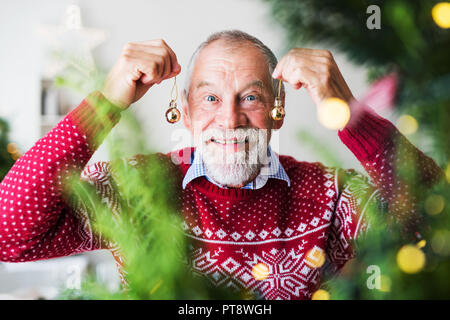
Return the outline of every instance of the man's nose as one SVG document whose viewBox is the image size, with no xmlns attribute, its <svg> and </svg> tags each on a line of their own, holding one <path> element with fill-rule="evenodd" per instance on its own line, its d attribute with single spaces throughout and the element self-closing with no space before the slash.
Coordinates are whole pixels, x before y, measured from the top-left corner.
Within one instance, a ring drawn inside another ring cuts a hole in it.
<svg viewBox="0 0 450 320">
<path fill-rule="evenodd" d="M 219 113 L 216 117 L 216 121 L 221 129 L 233 129 L 247 125 L 247 117 L 244 112 L 242 112 L 239 105 L 235 100 L 224 101 L 221 107 Z"/>
</svg>

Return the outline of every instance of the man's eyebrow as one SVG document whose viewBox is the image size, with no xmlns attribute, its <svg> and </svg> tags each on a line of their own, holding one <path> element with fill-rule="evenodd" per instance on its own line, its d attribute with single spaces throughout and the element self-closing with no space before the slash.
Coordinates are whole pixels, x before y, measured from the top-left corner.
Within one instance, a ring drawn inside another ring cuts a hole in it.
<svg viewBox="0 0 450 320">
<path fill-rule="evenodd" d="M 198 89 L 204 86 L 209 86 L 213 85 L 209 82 L 205 81 L 202 81 L 198 83 L 196 87 L 196 89 Z"/>
<path fill-rule="evenodd" d="M 246 90 L 252 87 L 256 87 L 255 86 L 261 89 L 264 89 L 264 83 L 260 80 L 255 80 L 251 82 L 244 87 L 242 91 Z"/>
<path fill-rule="evenodd" d="M 261 89 L 264 89 L 264 83 L 260 80 L 254 80 L 245 86 L 241 91 L 247 90 L 248 89 L 252 87 L 257 87 Z M 205 80 L 201 81 L 197 84 L 196 89 L 198 89 L 204 86 L 213 86 L 213 84 L 207 81 L 203 81 Z"/>
</svg>

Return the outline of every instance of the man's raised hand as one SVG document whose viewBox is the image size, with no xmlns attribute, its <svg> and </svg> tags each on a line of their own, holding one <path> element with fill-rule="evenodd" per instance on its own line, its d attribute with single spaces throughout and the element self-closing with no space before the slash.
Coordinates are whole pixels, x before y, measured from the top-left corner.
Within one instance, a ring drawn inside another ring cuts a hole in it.
<svg viewBox="0 0 450 320">
<path fill-rule="evenodd" d="M 321 50 L 302 48 L 293 48 L 280 60 L 275 69 L 272 76 L 276 79 L 280 79 L 291 84 L 294 89 L 299 89 L 304 86 L 309 95 L 317 107 L 325 98 L 335 97 L 339 98 L 348 103 L 354 98 L 341 73 L 331 53 L 327 50 Z"/>
<path fill-rule="evenodd" d="M 158 84 L 162 81 L 173 77 L 180 73 L 181 68 L 173 51 L 163 39 L 140 42 L 130 42 L 125 45 L 120 56 L 108 75 L 102 89 L 102 93 L 108 100 L 122 109 L 126 109 L 133 103 L 140 99 L 147 91 L 151 87 L 156 83 Z"/>
</svg>

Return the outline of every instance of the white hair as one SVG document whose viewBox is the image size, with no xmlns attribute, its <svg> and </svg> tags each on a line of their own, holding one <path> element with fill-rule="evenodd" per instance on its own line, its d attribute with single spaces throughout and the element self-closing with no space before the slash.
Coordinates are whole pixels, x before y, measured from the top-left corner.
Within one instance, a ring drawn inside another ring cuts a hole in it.
<svg viewBox="0 0 450 320">
<path fill-rule="evenodd" d="M 249 42 L 255 46 L 266 58 L 270 74 L 272 74 L 278 62 L 277 58 L 271 50 L 261 41 L 255 37 L 249 34 L 239 30 L 226 30 L 212 33 L 204 42 L 199 45 L 192 55 L 188 65 L 184 86 L 183 94 L 187 101 L 193 71 L 196 60 L 201 50 L 216 40 L 222 40 L 233 43 Z M 275 79 L 272 79 L 272 85 L 274 95 L 278 90 L 278 85 L 279 81 Z M 284 92 L 284 86 L 282 82 L 281 87 L 281 92 Z"/>
</svg>

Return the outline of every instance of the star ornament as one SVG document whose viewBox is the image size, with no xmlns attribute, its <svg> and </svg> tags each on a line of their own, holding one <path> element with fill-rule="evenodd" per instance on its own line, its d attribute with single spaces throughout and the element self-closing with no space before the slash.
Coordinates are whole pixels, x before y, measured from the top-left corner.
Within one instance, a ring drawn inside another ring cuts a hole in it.
<svg viewBox="0 0 450 320">
<path fill-rule="evenodd" d="M 39 25 L 37 28 L 37 34 L 43 41 L 49 55 L 49 63 L 47 63 L 45 72 L 47 76 L 52 77 L 56 76 L 63 70 L 70 65 L 81 70 L 95 70 L 95 63 L 92 54 L 92 50 L 103 42 L 107 37 L 106 32 L 102 30 L 83 27 L 82 23 L 80 6 L 75 5 L 69 5 L 66 9 L 61 25 Z"/>
</svg>

